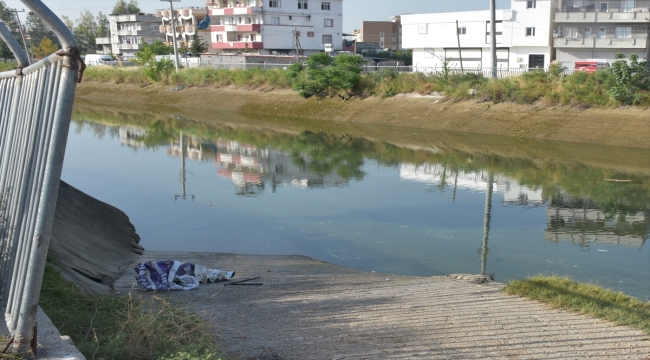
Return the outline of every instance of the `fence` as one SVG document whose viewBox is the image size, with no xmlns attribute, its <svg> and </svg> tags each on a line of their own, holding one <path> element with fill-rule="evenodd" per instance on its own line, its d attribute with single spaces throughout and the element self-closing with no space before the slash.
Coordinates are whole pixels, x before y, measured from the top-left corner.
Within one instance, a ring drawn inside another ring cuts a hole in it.
<svg viewBox="0 0 650 360">
<path fill-rule="evenodd" d="M 466 67 L 461 69 L 460 67 L 447 67 L 446 69 L 441 66 L 426 67 L 417 65 L 411 66 L 395 65 L 387 66 L 380 63 L 376 65 L 363 64 L 363 72 L 370 73 L 381 71 L 392 71 L 400 73 L 420 73 L 428 75 L 442 75 L 445 73 L 457 75 L 462 74 L 471 74 L 480 75 L 486 78 L 492 78 L 492 68 L 476 67 Z M 192 58 L 180 58 L 178 63 L 182 66 L 192 68 L 206 68 L 238 70 L 244 70 L 256 68 L 263 69 L 285 69 L 292 64 L 298 62 L 295 60 L 256 62 L 244 62 L 216 60 L 205 60 L 196 57 Z M 504 78 L 518 76 L 528 72 L 537 71 L 549 72 L 548 68 L 543 69 L 519 67 L 515 68 L 497 67 L 497 78 Z M 562 75 L 568 75 L 574 72 L 572 70 L 564 70 Z M 158 56 L 159 59 L 166 58 L 173 61 L 173 56 Z"/>
<path fill-rule="evenodd" d="M 59 38 L 64 49 L 30 66 L 26 55 L 4 23 L 0 22 L 0 38 L 5 41 L 17 59 L 18 70 L 0 73 L 0 307 L 5 311 L 5 320 L 11 334 L 12 351 L 27 355 L 31 347 L 35 354 L 36 337 L 35 319 L 52 224 L 56 203 L 76 84 L 84 66 L 79 55 L 76 41 L 66 26 L 39 0 L 20 0 L 42 19 Z"/>
</svg>

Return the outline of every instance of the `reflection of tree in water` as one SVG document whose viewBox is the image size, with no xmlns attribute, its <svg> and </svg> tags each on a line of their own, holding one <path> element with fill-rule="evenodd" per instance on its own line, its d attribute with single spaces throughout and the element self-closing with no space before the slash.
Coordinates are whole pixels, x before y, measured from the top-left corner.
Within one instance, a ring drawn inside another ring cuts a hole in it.
<svg viewBox="0 0 650 360">
<path fill-rule="evenodd" d="M 347 137 L 337 137 L 333 135 L 324 133 L 313 133 L 306 130 L 293 141 L 291 154 L 294 165 L 303 170 L 308 170 L 319 176 L 324 176 L 335 173 L 347 180 L 353 179 L 358 181 L 363 180 L 366 174 L 362 169 L 364 162 L 364 142 L 359 139 L 354 139 Z"/>
</svg>

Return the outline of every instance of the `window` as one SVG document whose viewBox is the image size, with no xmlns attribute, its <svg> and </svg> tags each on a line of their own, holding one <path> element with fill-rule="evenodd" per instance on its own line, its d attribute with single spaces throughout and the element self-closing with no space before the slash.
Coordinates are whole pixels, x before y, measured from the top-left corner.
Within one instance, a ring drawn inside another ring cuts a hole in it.
<svg viewBox="0 0 650 360">
<path fill-rule="evenodd" d="M 271 19 L 272 21 L 272 25 L 280 25 L 280 17 L 273 17 Z"/>
<path fill-rule="evenodd" d="M 458 30 L 458 34 L 461 35 L 466 35 L 466 27 L 459 27 Z"/>
<path fill-rule="evenodd" d="M 333 19 L 324 19 L 324 26 L 327 27 L 333 27 Z"/>
<path fill-rule="evenodd" d="M 251 42 L 257 41 L 256 40 L 256 34 L 251 34 L 250 37 Z"/>
<path fill-rule="evenodd" d="M 307 33 L 307 37 L 314 37 L 314 32 L 308 31 Z"/>
<path fill-rule="evenodd" d="M 536 7 L 536 0 L 527 0 L 527 9 L 537 8 Z"/>
<path fill-rule="evenodd" d="M 384 32 L 380 32 L 380 39 L 384 39 L 385 37 L 385 33 Z"/>
<path fill-rule="evenodd" d="M 331 44 L 332 42 L 332 35 L 323 35 L 322 38 L 322 43 L 325 44 Z"/>
<path fill-rule="evenodd" d="M 605 27 L 599 27 L 598 30 L 598 38 L 606 38 L 606 34 L 607 32 Z"/>
<path fill-rule="evenodd" d="M 615 32 L 615 37 L 618 38 L 631 38 L 632 36 L 632 28 L 630 27 L 616 27 Z"/>
<path fill-rule="evenodd" d="M 620 11 L 623 12 L 633 12 L 635 8 L 635 0 L 622 0 L 620 4 Z"/>
<path fill-rule="evenodd" d="M 308 9 L 308 0 L 298 0 L 298 9 Z"/>
<path fill-rule="evenodd" d="M 269 0 L 269 7 L 273 7 L 276 8 L 280 7 L 280 0 Z"/>
<path fill-rule="evenodd" d="M 216 35 L 215 42 L 220 43 L 218 42 L 223 42 L 223 36 L 221 35 Z"/>
<path fill-rule="evenodd" d="M 321 10 L 331 10 L 331 3 L 329 2 L 321 2 Z"/>
<path fill-rule="evenodd" d="M 242 17 L 238 17 L 238 24 L 242 24 L 243 22 L 243 18 Z"/>
<path fill-rule="evenodd" d="M 535 28 L 533 27 L 527 27 L 526 30 L 526 36 L 535 36 Z"/>
<path fill-rule="evenodd" d="M 221 18 L 218 18 L 218 17 L 214 19 L 214 25 L 221 25 Z"/>
<path fill-rule="evenodd" d="M 241 41 L 243 40 L 243 36 L 242 34 L 238 34 L 237 37 L 237 41 Z"/>
<path fill-rule="evenodd" d="M 591 38 L 592 36 L 592 31 L 591 27 L 586 27 L 584 30 L 584 38 Z"/>
<path fill-rule="evenodd" d="M 421 34 L 427 34 L 428 32 L 428 28 L 427 24 L 418 24 L 418 33 Z"/>
<path fill-rule="evenodd" d="M 230 17 L 229 20 L 229 24 L 235 24 L 234 18 L 232 17 Z"/>
<path fill-rule="evenodd" d="M 600 5 L 600 11 L 603 12 L 607 12 L 609 7 L 609 3 L 607 2 L 601 2 Z"/>
</svg>

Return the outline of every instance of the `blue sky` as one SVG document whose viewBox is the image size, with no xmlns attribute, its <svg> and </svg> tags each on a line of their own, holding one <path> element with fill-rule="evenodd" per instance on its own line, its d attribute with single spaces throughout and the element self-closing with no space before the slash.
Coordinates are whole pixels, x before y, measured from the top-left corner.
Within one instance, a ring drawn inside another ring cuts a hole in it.
<svg viewBox="0 0 650 360">
<path fill-rule="evenodd" d="M 387 21 L 390 16 L 408 13 L 420 13 L 439 12 L 485 10 L 489 8 L 489 0 L 344 0 L 344 21 L 343 28 L 344 32 L 350 32 L 354 29 L 360 28 L 361 21 Z M 42 0 L 58 15 L 65 15 L 74 20 L 79 17 L 79 13 L 83 10 L 88 10 L 94 13 L 101 11 L 107 14 L 112 10 L 115 0 Z M 152 12 L 156 9 L 168 7 L 169 3 L 158 0 L 138 0 L 139 6 L 145 12 Z M 204 6 L 204 0 L 181 0 L 180 4 L 175 2 L 174 6 Z M 4 0 L 8 6 L 20 9 L 26 8 L 23 3 L 18 0 Z M 497 0 L 497 8 L 508 8 L 510 0 Z M 25 19 L 24 12 L 21 16 L 21 21 Z"/>
</svg>

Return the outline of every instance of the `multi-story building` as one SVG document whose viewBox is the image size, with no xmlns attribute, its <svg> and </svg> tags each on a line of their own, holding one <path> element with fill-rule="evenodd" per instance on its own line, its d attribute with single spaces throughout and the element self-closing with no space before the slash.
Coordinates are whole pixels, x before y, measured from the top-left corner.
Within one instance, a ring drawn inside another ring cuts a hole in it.
<svg viewBox="0 0 650 360">
<path fill-rule="evenodd" d="M 166 9 L 156 10 L 155 16 L 162 19 L 162 23 L 159 27 L 160 33 L 164 34 L 165 39 L 164 42 L 168 45 L 173 45 L 173 32 L 172 23 L 176 26 L 177 45 L 179 49 L 186 49 L 190 47 L 196 33 L 201 41 L 208 44 L 211 51 L 211 44 L 210 29 L 208 25 L 205 29 L 199 29 L 197 26 L 205 20 L 208 15 L 208 8 L 186 7 L 185 8 L 175 9 L 173 18 L 170 13 L 170 9 Z"/>
<path fill-rule="evenodd" d="M 363 21 L 360 30 L 355 30 L 356 41 L 359 42 L 375 43 L 379 44 L 379 49 L 389 49 L 394 51 L 402 49 L 401 28 L 400 16 L 395 16 L 392 21 Z"/>
<path fill-rule="evenodd" d="M 120 15 L 110 14 L 109 19 L 110 31 L 111 35 L 108 37 L 96 38 L 98 49 L 97 53 L 117 55 L 127 57 L 132 57 L 138 51 L 140 46 L 143 42 L 152 43 L 158 40 L 164 40 L 163 34 L 159 33 L 159 27 L 160 19 L 150 14 L 132 14 Z"/>
<path fill-rule="evenodd" d="M 211 17 L 212 47 L 220 52 L 236 53 L 241 52 L 251 52 L 263 55 L 278 54 L 300 54 L 300 48 L 304 55 L 325 51 L 326 45 L 336 51 L 342 49 L 342 0 L 238 0 L 205 0 Z"/>
<path fill-rule="evenodd" d="M 641 60 L 649 58 L 650 44 L 650 0 L 612 0 L 608 1 L 584 0 L 560 0 L 555 10 L 555 22 L 553 34 L 557 60 L 572 69 L 577 60 L 596 60 L 610 63 L 615 61 L 615 54 L 620 52 L 626 55 L 637 54 Z"/>
<path fill-rule="evenodd" d="M 470 11 L 466 12 L 420 14 L 409 14 L 401 15 L 404 49 L 413 49 L 413 63 L 415 67 L 441 67 L 445 60 L 451 67 L 460 67 L 461 55 L 464 67 L 481 67 L 486 68 L 492 66 L 490 54 L 491 39 L 490 32 L 490 11 Z M 552 33 L 555 10 L 558 5 L 558 0 L 511 0 L 511 8 L 507 10 L 497 10 L 496 15 L 497 66 L 513 68 L 540 68 L 549 66 L 555 55 L 552 50 L 553 39 Z"/>
</svg>

